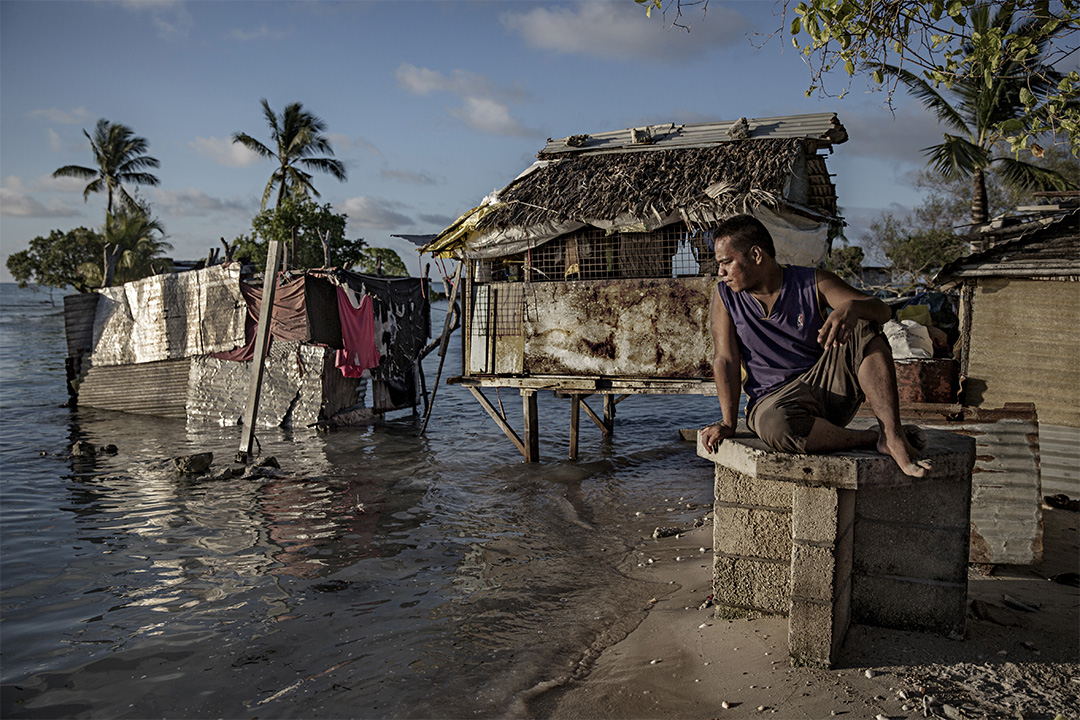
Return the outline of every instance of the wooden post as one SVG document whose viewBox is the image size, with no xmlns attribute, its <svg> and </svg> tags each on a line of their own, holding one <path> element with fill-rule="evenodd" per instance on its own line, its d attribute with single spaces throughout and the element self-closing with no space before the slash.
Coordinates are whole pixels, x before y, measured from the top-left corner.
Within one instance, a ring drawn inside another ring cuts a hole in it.
<svg viewBox="0 0 1080 720">
<path fill-rule="evenodd" d="M 616 400 L 614 395 L 604 395 L 604 402 L 603 406 L 604 418 L 604 424 L 607 430 L 607 434 L 612 434 L 614 429 L 614 425 L 616 410 Z"/>
<path fill-rule="evenodd" d="M 526 462 L 539 462 L 539 436 L 537 394 L 536 390 L 522 390 L 524 423 L 524 454 Z"/>
<path fill-rule="evenodd" d="M 418 434 L 423 434 L 426 429 L 441 377 L 450 335 L 453 329 L 453 323 L 454 309 L 461 280 L 463 261 L 458 266 L 452 285 L 443 331 L 439 344 L 439 353 L 440 359 L 437 373 L 430 400 L 427 405 L 424 418 Z"/>
<path fill-rule="evenodd" d="M 575 393 L 571 395 L 571 417 L 570 432 L 569 459 L 573 460 L 577 459 L 578 451 L 579 424 L 580 414 L 579 412 L 581 400 L 579 394 Z"/>
<path fill-rule="evenodd" d="M 254 437 L 254 428 L 257 418 L 259 398 L 264 370 L 265 358 L 268 346 L 273 306 L 277 280 L 277 270 L 281 260 L 281 241 L 271 240 L 269 244 L 264 279 L 262 301 L 255 341 L 254 352 L 249 378 L 249 389 L 246 410 L 243 418 L 242 435 L 237 462 L 246 463 L 251 454 Z"/>
</svg>

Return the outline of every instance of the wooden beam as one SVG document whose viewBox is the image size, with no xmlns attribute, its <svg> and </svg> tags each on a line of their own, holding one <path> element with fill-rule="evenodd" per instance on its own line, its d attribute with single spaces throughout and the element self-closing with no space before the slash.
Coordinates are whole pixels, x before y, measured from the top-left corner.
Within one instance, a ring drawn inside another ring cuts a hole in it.
<svg viewBox="0 0 1080 720">
<path fill-rule="evenodd" d="M 605 436 L 609 435 L 610 431 L 607 427 L 604 422 L 588 405 L 584 400 L 581 400 L 581 405 L 586 414 L 597 426 Z"/>
<path fill-rule="evenodd" d="M 252 364 L 249 370 L 249 389 L 246 409 L 243 417 L 242 436 L 237 461 L 245 463 L 251 455 L 254 438 L 254 428 L 257 418 L 259 400 L 265 365 L 265 358 L 268 346 L 277 279 L 277 272 L 281 259 L 281 241 L 271 240 L 268 247 L 260 312 L 256 334 Z"/>
<path fill-rule="evenodd" d="M 470 391 L 496 423 L 499 427 L 514 444 L 522 455 L 528 459 L 528 455 L 524 444 L 521 439 L 500 414 L 497 410 L 478 388 L 472 387 L 467 387 Z"/>
<path fill-rule="evenodd" d="M 610 395 L 605 395 L 603 399 L 604 424 L 607 429 L 608 433 L 613 433 L 617 402 L 614 396 Z"/>
<path fill-rule="evenodd" d="M 422 425 L 419 431 L 421 435 L 425 432 L 438 388 L 445 359 L 450 335 L 453 329 L 453 317 L 455 313 L 455 305 L 461 278 L 463 262 L 458 264 L 453 283 L 441 338 L 439 344 L 439 353 L 440 359 L 436 376 L 430 399 L 428 403 Z"/>
<path fill-rule="evenodd" d="M 524 423 L 524 453 L 526 462 L 539 462 L 539 430 L 538 415 L 537 394 L 535 390 L 522 390 Z"/>
</svg>

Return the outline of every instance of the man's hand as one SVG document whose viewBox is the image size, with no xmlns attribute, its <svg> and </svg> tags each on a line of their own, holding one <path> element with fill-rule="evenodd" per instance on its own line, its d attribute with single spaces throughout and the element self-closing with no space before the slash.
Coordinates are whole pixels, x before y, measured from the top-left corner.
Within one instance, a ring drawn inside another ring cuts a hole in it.
<svg viewBox="0 0 1080 720">
<path fill-rule="evenodd" d="M 722 423 L 717 423 L 703 428 L 700 433 L 701 440 L 707 452 L 712 453 L 717 449 L 724 439 L 731 437 L 735 434 L 735 429 Z"/>
<path fill-rule="evenodd" d="M 854 303 L 848 301 L 832 311 L 825 320 L 816 340 L 827 350 L 834 346 L 840 346 L 844 345 L 856 327 L 860 318 L 854 307 Z"/>
</svg>

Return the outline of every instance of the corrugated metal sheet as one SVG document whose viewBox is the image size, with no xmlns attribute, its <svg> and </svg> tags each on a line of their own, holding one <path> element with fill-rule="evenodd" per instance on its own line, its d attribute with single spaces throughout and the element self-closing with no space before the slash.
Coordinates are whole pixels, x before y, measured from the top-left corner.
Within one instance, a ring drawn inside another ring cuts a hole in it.
<svg viewBox="0 0 1080 720">
<path fill-rule="evenodd" d="M 945 283 L 965 278 L 988 277 L 1080 277 L 1080 210 L 1072 211 L 1028 219 L 1020 224 L 985 233 L 972 235 L 972 241 L 991 241 L 997 243 L 993 247 L 959 259 L 945 266 L 937 275 L 934 282 Z"/>
<path fill-rule="evenodd" d="M 245 323 L 247 304 L 240 291 L 239 280 L 240 266 L 234 263 L 228 266 L 218 265 L 200 270 L 177 274 L 159 275 L 101 290 L 95 321 L 92 362 L 97 367 L 168 360 L 230 350 L 245 344 Z"/>
<path fill-rule="evenodd" d="M 65 323 L 65 332 L 67 344 L 68 357 L 73 358 L 92 349 L 93 345 L 93 332 L 96 309 L 100 296 L 96 293 L 81 293 L 64 297 Z"/>
<path fill-rule="evenodd" d="M 588 134 L 580 145 L 573 145 L 583 136 L 577 135 L 548 141 L 544 149 L 539 153 L 539 157 L 569 153 L 621 152 L 664 149 L 702 147 L 735 141 L 729 131 L 739 120 L 677 125 L 669 124 L 647 126 L 652 138 L 648 144 L 634 143 L 631 129 Z M 834 112 L 747 119 L 748 138 L 812 138 L 824 145 L 838 144 L 847 140 L 847 134 Z"/>
<path fill-rule="evenodd" d="M 1063 281 L 1043 281 L 996 278 L 980 278 L 970 296 L 970 325 L 965 356 L 961 370 L 967 377 L 964 387 L 965 404 L 995 408 L 1011 402 L 1033 402 L 1042 422 L 1080 428 L 1080 317 L 1080 283 Z"/>
<path fill-rule="evenodd" d="M 1040 441 L 1042 492 L 1044 496 L 1059 494 L 1064 494 L 1073 499 L 1080 499 L 1080 428 L 1049 424 L 1040 422 Z"/>
<path fill-rule="evenodd" d="M 1042 561 L 1043 535 L 1041 500 L 1040 428 L 1036 412 L 1031 404 L 1021 403 L 1004 408 L 984 409 L 942 404 L 907 405 L 900 408 L 903 421 L 974 437 L 976 444 L 976 458 L 972 476 L 970 562 L 991 564 L 1037 564 Z M 865 418 L 872 417 L 869 409 L 864 405 L 854 426 L 865 427 L 872 425 Z"/>
<path fill-rule="evenodd" d="M 190 359 L 180 359 L 120 366 L 91 367 L 81 382 L 78 391 L 78 404 L 82 406 L 166 417 L 186 418 Z"/>
</svg>

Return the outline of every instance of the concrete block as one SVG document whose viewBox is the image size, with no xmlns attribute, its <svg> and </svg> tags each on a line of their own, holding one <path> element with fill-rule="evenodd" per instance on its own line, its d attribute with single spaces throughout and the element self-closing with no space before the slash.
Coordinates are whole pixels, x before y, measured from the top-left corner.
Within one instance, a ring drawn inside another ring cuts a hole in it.
<svg viewBox="0 0 1080 720">
<path fill-rule="evenodd" d="M 793 598 L 789 613 L 789 654 L 793 665 L 828 668 L 832 665 L 840 645 L 834 646 L 835 629 L 833 619 L 833 607 L 827 604 L 813 603 Z"/>
<path fill-rule="evenodd" d="M 795 543 L 792 548 L 791 561 L 791 596 L 832 604 L 835 594 L 836 560 L 833 548 L 810 546 Z"/>
<path fill-rule="evenodd" d="M 792 535 L 795 539 L 832 544 L 835 540 L 838 532 L 838 490 L 834 488 L 797 485 L 793 489 Z"/>
<path fill-rule="evenodd" d="M 714 511 L 713 533 L 714 537 L 714 550 L 725 554 L 768 559 L 786 562 L 790 560 L 791 550 L 791 515 L 787 512 L 716 504 Z"/>
<path fill-rule="evenodd" d="M 853 559 L 855 572 L 874 575 L 890 575 L 941 582 L 965 583 L 967 576 L 970 533 L 967 528 L 935 529 L 912 528 L 908 526 L 861 521 L 856 527 Z"/>
<path fill-rule="evenodd" d="M 762 507 L 767 507 L 790 510 L 792 506 L 792 487 L 790 483 L 760 479 L 717 464 L 716 468 L 714 490 L 716 500 L 734 504 Z"/>
<path fill-rule="evenodd" d="M 852 596 L 851 613 L 853 622 L 887 628 L 933 633 L 961 639 L 965 632 L 967 594 L 966 584 L 915 582 L 901 578 L 865 575 L 854 572 L 852 579 Z"/>
<path fill-rule="evenodd" d="M 968 527 L 971 498 L 970 473 L 947 476 L 935 467 L 934 482 L 920 482 L 915 485 L 903 487 L 863 487 L 857 492 L 855 511 L 857 519 L 909 524 L 933 528 L 953 528 L 959 526 Z"/>
<path fill-rule="evenodd" d="M 756 560 L 717 555 L 714 561 L 713 586 L 714 600 L 719 613 L 725 608 L 754 611 L 782 616 L 788 612 L 789 583 L 790 579 L 789 561 L 779 562 Z"/>
</svg>

